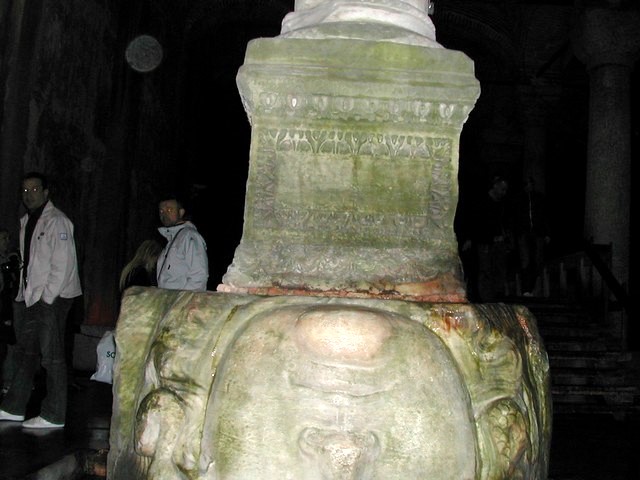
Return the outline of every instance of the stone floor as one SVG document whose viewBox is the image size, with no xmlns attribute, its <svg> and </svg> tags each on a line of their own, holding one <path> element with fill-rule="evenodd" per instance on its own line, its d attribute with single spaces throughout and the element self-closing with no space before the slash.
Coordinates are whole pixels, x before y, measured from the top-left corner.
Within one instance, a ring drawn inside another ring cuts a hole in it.
<svg viewBox="0 0 640 480">
<path fill-rule="evenodd" d="M 68 410 L 65 428 L 49 430 L 24 430 L 18 422 L 0 422 L 0 480 L 46 480 L 99 479 L 105 477 L 106 454 L 109 447 L 109 430 L 111 414 L 112 396 L 110 384 L 92 381 L 89 373 L 75 372 L 69 387 Z M 27 417 L 37 415 L 39 402 L 45 387 L 40 380 L 37 384 L 28 407 Z"/>
<path fill-rule="evenodd" d="M 0 422 L 0 480 L 76 480 L 101 479 L 105 477 L 106 454 L 108 450 L 108 435 L 112 402 L 111 385 L 90 380 L 88 374 L 77 372 L 69 390 L 69 402 L 66 429 L 49 431 L 31 431 L 22 429 L 20 425 L 12 422 Z M 564 414 L 554 416 L 554 431 L 551 444 L 549 480 L 636 480 L 640 478 L 640 418 L 626 416 L 622 421 L 607 415 L 572 415 Z M 29 408 L 29 415 L 37 414 L 37 402 L 43 388 L 40 384 L 36 390 Z"/>
</svg>

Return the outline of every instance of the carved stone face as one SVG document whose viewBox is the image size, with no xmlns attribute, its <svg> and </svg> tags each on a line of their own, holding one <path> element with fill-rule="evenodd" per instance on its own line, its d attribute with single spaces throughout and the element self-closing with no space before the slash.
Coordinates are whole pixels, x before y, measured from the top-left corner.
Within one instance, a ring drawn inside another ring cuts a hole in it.
<svg viewBox="0 0 640 480">
<path fill-rule="evenodd" d="M 309 305 L 278 309 L 264 314 L 248 323 L 219 365 L 208 406 L 203 430 L 201 471 L 207 471 L 206 478 L 221 480 L 257 478 L 275 478 L 295 480 L 429 478 L 458 480 L 476 478 L 477 440 L 469 397 L 453 358 L 439 338 L 425 327 L 404 317 L 368 308 L 322 305 Z"/>
</svg>

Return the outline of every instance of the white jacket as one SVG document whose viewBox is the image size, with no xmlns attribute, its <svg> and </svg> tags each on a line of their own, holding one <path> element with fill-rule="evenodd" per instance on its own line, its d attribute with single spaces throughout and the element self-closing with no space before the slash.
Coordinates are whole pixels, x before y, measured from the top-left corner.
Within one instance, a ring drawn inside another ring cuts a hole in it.
<svg viewBox="0 0 640 480">
<path fill-rule="evenodd" d="M 27 308 L 33 305 L 41 299 L 48 304 L 52 304 L 57 297 L 68 298 L 74 298 L 82 294 L 77 262 L 77 257 L 74 236 L 74 226 L 67 216 L 48 200 L 37 222 L 31 239 L 29 261 L 26 278 L 27 282 L 26 287 L 20 277 L 18 293 L 16 297 L 17 301 L 25 301 Z M 20 253 L 24 259 L 24 243 L 25 229 L 29 214 L 25 214 L 20 221 Z"/>
<path fill-rule="evenodd" d="M 159 231 L 167 240 L 167 244 L 158 258 L 157 265 L 157 280 L 159 288 L 181 290 L 205 291 L 207 287 L 208 274 L 208 260 L 205 241 L 191 222 L 187 222 L 169 227 L 159 227 Z"/>
</svg>

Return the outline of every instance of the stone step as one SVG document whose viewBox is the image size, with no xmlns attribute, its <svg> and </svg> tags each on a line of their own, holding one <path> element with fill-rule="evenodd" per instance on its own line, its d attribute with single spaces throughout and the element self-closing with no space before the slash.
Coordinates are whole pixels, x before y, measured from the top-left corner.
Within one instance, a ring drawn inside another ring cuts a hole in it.
<svg viewBox="0 0 640 480">
<path fill-rule="evenodd" d="M 598 402 L 587 402 L 583 400 L 574 400 L 567 402 L 563 402 L 559 400 L 554 400 L 553 411 L 554 415 L 569 415 L 573 414 L 594 415 L 610 415 L 619 420 L 624 420 L 628 415 L 635 416 L 640 415 L 640 405 L 634 404 L 617 404 L 608 402 L 601 398 Z"/>
<path fill-rule="evenodd" d="M 607 351 L 594 354 L 585 353 L 580 351 L 559 351 L 557 352 L 548 352 L 550 365 L 556 369 L 589 369 L 593 371 L 597 370 L 599 371 L 614 370 L 627 367 L 627 362 L 632 360 L 633 356 L 631 352 L 621 352 Z"/>
<path fill-rule="evenodd" d="M 597 341 L 608 342 L 612 340 L 619 341 L 619 337 L 612 332 L 604 329 L 598 330 L 578 327 L 576 328 L 544 328 L 540 329 L 540 333 L 544 341 L 549 342 L 553 341 L 554 339 L 561 340 L 569 340 L 575 342 L 585 342 L 585 343 Z"/>
<path fill-rule="evenodd" d="M 597 371 L 574 369 L 554 369 L 552 365 L 551 370 L 551 380 L 552 386 L 576 386 L 598 388 L 621 387 L 629 386 L 629 376 L 622 371 L 607 371 L 603 372 Z"/>
<path fill-rule="evenodd" d="M 557 353 L 570 352 L 576 353 L 583 352 L 589 352 L 593 353 L 598 352 L 603 354 L 620 350 L 619 341 L 606 341 L 603 339 L 596 340 L 589 342 L 579 342 L 569 339 L 553 339 L 548 341 L 543 339 L 544 344 L 549 356 L 551 356 Z"/>
<path fill-rule="evenodd" d="M 536 317 L 538 329 L 542 332 L 561 332 L 564 334 L 571 334 L 573 333 L 587 335 L 592 335 L 604 332 L 617 332 L 620 326 L 601 322 L 595 322 L 584 317 L 576 317 L 572 319 L 552 317 L 546 318 Z"/>
<path fill-rule="evenodd" d="M 609 322 L 596 321 L 597 315 L 591 315 L 583 306 L 576 303 L 533 298 L 528 300 L 525 305 L 536 318 L 539 331 L 549 358 L 553 407 L 554 413 L 611 414 L 617 417 L 640 413 L 640 352 L 633 353 L 624 350 L 623 337 L 620 326 Z"/>
<path fill-rule="evenodd" d="M 640 390 L 637 386 L 629 385 L 602 387 L 567 385 L 555 385 L 551 389 L 554 413 L 604 413 L 622 416 L 632 413 L 640 413 Z"/>
<path fill-rule="evenodd" d="M 583 350 L 606 350 L 617 351 L 622 350 L 624 336 L 621 326 L 616 324 L 604 324 L 589 322 L 581 322 L 538 322 L 538 328 L 541 336 L 548 350 L 561 350 L 566 348 L 568 351 Z"/>
<path fill-rule="evenodd" d="M 629 403 L 635 401 L 640 401 L 640 388 L 635 385 L 630 385 L 610 386 L 606 387 L 570 385 L 554 385 L 551 390 L 553 396 L 563 397 L 578 396 L 593 399 L 597 397 L 609 397 L 613 400 L 623 403 Z"/>
<path fill-rule="evenodd" d="M 539 323 L 593 323 L 597 323 L 590 315 L 588 312 L 581 310 L 551 311 L 544 309 L 537 310 L 535 309 L 529 309 L 531 313 L 535 316 Z"/>
</svg>

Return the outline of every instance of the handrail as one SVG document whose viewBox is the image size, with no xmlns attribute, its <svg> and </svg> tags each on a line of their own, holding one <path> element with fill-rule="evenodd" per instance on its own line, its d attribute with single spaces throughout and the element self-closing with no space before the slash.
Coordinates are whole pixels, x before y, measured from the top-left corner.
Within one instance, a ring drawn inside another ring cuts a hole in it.
<svg viewBox="0 0 640 480">
<path fill-rule="evenodd" d="M 613 273 L 597 251 L 593 243 L 589 241 L 585 241 L 584 248 L 585 252 L 609 289 L 627 313 L 630 316 L 630 299 L 628 294 L 620 283 L 615 277 Z"/>
</svg>

